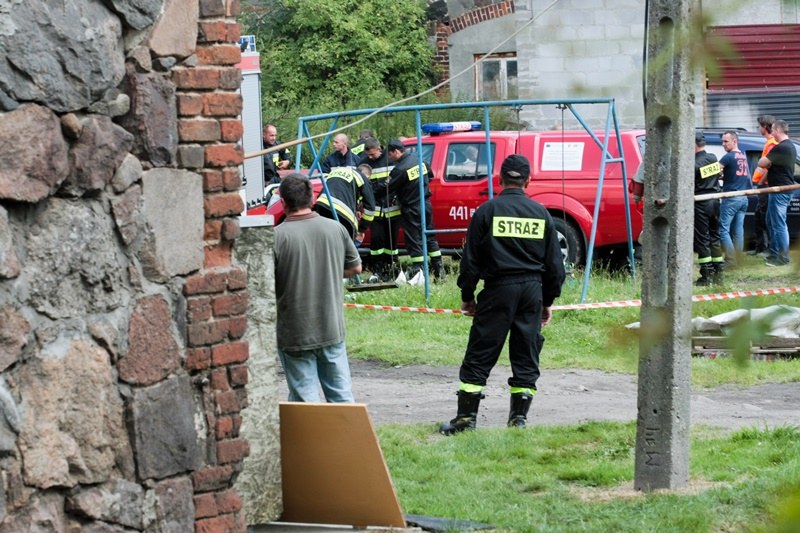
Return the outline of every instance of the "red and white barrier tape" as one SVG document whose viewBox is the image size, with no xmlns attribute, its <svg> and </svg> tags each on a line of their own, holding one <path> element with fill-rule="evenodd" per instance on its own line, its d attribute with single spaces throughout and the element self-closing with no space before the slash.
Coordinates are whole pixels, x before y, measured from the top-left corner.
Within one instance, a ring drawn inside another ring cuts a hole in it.
<svg viewBox="0 0 800 533">
<path fill-rule="evenodd" d="M 692 302 L 698 302 L 731 299 L 758 296 L 783 294 L 800 292 L 800 287 L 759 289 L 751 291 L 738 291 L 692 296 Z M 374 310 L 397 311 L 443 314 L 462 314 L 461 309 L 426 308 L 422 307 L 392 306 L 366 304 L 344 303 L 345 308 Z M 552 311 L 609 308 L 640 307 L 642 303 L 638 298 L 633 300 L 627 300 L 579 304 L 555 305 L 551 307 Z"/>
</svg>

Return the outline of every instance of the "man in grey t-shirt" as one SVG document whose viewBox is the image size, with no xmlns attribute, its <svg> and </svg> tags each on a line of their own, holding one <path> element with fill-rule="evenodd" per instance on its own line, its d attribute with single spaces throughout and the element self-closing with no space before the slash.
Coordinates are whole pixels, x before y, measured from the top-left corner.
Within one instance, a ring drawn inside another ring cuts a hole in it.
<svg viewBox="0 0 800 533">
<path fill-rule="evenodd" d="M 277 332 L 278 354 L 285 372 L 289 389 L 289 401 L 318 402 L 320 385 L 328 402 L 353 402 L 350 373 L 345 344 L 345 325 L 342 299 L 344 279 L 360 273 L 362 268 L 360 258 L 352 240 L 342 225 L 332 220 L 321 217 L 311 209 L 313 189 L 308 178 L 300 174 L 289 174 L 280 183 L 280 196 L 287 218 L 275 231 L 275 271 L 277 302 Z"/>
</svg>

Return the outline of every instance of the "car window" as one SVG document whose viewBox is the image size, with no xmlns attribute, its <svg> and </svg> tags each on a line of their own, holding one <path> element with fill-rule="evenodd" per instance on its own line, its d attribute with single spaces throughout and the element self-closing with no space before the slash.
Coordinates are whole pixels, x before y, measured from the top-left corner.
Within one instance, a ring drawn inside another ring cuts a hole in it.
<svg viewBox="0 0 800 533">
<path fill-rule="evenodd" d="M 429 143 L 422 145 L 422 160 L 431 166 L 432 157 L 434 149 L 434 145 Z M 407 148 L 410 153 L 416 154 L 417 148 L 417 144 L 407 145 Z"/>
<path fill-rule="evenodd" d="M 475 181 L 487 178 L 487 168 L 486 143 L 473 142 L 475 143 L 452 143 L 447 146 L 446 167 L 444 175 L 445 181 Z M 492 151 L 494 152 L 496 144 L 492 143 Z"/>
</svg>

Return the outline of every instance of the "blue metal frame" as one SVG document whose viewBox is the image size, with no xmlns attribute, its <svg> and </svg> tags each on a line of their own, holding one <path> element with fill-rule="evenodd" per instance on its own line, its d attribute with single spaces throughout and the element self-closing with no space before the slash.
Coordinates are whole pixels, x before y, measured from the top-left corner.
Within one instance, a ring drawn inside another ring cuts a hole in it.
<svg viewBox="0 0 800 533">
<path fill-rule="evenodd" d="M 632 276 L 636 277 L 629 198 L 627 186 L 627 170 L 625 162 L 622 141 L 613 98 L 594 98 L 596 99 L 546 100 L 517 100 L 439 104 L 431 104 L 364 109 L 337 112 L 301 117 L 298 126 L 298 138 L 310 138 L 307 142 L 314 159 L 310 170 L 319 169 L 319 160 L 326 147 L 332 133 L 337 127 L 340 118 L 398 112 L 403 111 L 414 112 L 416 120 L 417 154 L 422 155 L 421 112 L 440 109 L 469 108 L 482 108 L 484 112 L 488 169 L 492 169 L 487 175 L 489 199 L 493 198 L 493 155 L 491 149 L 489 108 L 502 106 L 507 107 L 517 107 L 535 105 L 565 106 L 601 149 L 603 156 L 601 163 L 586 262 L 581 298 L 581 303 L 585 302 L 587 296 L 594 250 L 597 222 L 605 175 L 605 171 L 607 163 L 620 163 L 622 171 L 629 258 Z M 605 128 L 604 141 L 600 141 L 573 106 L 583 104 L 604 104 L 608 106 Z M 308 127 L 308 123 L 332 119 L 328 132 L 324 137 L 319 149 L 315 149 Z M 448 232 L 453 230 L 427 230 L 423 179 L 419 181 L 422 234 L 424 238 L 429 234 Z M 425 292 L 426 302 L 430 305 L 430 285 L 427 240 L 423 238 L 423 268 L 425 279 Z M 612 158 L 608 150 L 609 138 L 612 125 L 620 156 Z M 301 165 L 302 143 L 297 148 L 295 167 L 299 172 Z M 424 171 L 423 162 L 420 156 L 419 161 L 420 176 Z M 330 196 L 324 179 L 321 181 L 326 195 Z"/>
</svg>

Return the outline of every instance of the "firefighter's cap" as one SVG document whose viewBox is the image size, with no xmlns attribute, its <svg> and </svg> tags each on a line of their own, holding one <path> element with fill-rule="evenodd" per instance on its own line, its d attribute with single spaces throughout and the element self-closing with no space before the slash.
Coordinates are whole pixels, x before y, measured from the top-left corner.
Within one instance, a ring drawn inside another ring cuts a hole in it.
<svg viewBox="0 0 800 533">
<path fill-rule="evenodd" d="M 405 146 L 400 139 L 393 139 L 391 140 L 390 140 L 387 146 L 387 150 L 390 151 L 394 150 L 405 151 Z"/>
<path fill-rule="evenodd" d="M 503 162 L 501 168 L 501 175 L 518 180 L 527 178 L 530 174 L 530 165 L 528 159 L 521 155 L 517 154 L 511 154 Z"/>
</svg>

